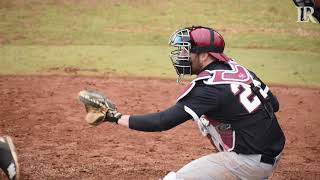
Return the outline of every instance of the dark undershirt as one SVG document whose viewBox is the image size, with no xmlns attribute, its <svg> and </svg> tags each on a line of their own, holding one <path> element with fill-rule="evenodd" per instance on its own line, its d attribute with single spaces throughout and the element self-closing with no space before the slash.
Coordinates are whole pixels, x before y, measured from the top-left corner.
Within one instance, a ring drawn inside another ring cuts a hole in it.
<svg viewBox="0 0 320 180">
<path fill-rule="evenodd" d="M 163 131 L 168 130 L 192 118 L 191 117 L 187 112 L 186 113 L 182 107 L 177 104 L 161 112 L 148 114 L 144 115 L 136 115 L 130 116 L 129 121 L 129 128 L 134 130 L 150 132 Z"/>
</svg>

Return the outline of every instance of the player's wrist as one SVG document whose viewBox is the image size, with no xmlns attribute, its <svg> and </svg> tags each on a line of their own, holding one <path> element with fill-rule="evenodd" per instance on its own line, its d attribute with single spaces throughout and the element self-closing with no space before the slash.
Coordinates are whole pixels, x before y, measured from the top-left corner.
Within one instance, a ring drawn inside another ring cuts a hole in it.
<svg viewBox="0 0 320 180">
<path fill-rule="evenodd" d="M 122 115 L 120 112 L 115 111 L 113 112 L 108 112 L 105 118 L 105 122 L 106 121 L 118 124 L 119 119 L 123 116 Z"/>
<path fill-rule="evenodd" d="M 118 119 L 118 124 L 129 128 L 129 121 L 130 115 L 122 115 L 120 119 Z"/>
</svg>

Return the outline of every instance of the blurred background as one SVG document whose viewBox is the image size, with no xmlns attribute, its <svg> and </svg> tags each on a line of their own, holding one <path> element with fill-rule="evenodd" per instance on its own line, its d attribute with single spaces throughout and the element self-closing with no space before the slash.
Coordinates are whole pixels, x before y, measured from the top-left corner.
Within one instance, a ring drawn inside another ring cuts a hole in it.
<svg viewBox="0 0 320 180">
<path fill-rule="evenodd" d="M 246 0 L 174 0 L 166 1 L 142 0 L 0 0 L 0 74 L 26 74 L 103 75 L 107 74 L 175 78 L 175 72 L 168 57 L 171 48 L 167 45 L 169 36 L 178 28 L 194 25 L 200 25 L 212 27 L 218 31 L 224 36 L 226 43 L 225 53 L 242 64 L 253 70 L 268 82 L 276 84 L 319 86 L 320 82 L 319 70 L 320 66 L 320 23 L 298 22 L 298 11 L 292 0 L 278 1 Z"/>
</svg>

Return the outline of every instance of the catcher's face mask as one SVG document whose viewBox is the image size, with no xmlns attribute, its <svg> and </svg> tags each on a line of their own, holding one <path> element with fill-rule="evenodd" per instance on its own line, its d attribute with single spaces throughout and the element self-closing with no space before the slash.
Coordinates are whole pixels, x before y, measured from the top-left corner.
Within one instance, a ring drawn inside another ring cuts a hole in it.
<svg viewBox="0 0 320 180">
<path fill-rule="evenodd" d="M 192 74 L 191 67 L 191 57 L 190 53 L 191 45 L 190 40 L 191 42 L 190 35 L 190 30 L 186 28 L 178 30 L 172 34 L 169 40 L 169 45 L 175 47 L 176 47 L 176 49 L 170 52 L 170 58 L 178 76 L 177 82 L 178 80 L 178 82 L 182 79 L 184 75 L 190 75 Z"/>
</svg>

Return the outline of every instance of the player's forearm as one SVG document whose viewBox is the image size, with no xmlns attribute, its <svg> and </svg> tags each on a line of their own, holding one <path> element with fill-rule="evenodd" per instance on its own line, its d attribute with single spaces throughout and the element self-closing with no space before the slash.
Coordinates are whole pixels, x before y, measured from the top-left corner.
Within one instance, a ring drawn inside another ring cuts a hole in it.
<svg viewBox="0 0 320 180">
<path fill-rule="evenodd" d="M 161 131 L 162 127 L 161 129 L 160 122 L 160 118 L 158 114 L 150 114 L 148 115 L 136 116 L 124 115 L 118 120 L 118 124 L 134 130 L 152 132 L 157 131 Z M 130 119 L 130 117 L 134 117 Z"/>
<path fill-rule="evenodd" d="M 190 118 L 189 114 L 188 114 L 183 110 L 177 106 L 173 106 L 168 109 L 164 111 L 160 112 L 143 115 L 124 115 L 118 120 L 118 124 L 129 128 L 135 130 L 149 132 L 153 132 L 164 131 L 172 128 L 184 122 Z"/>
</svg>

